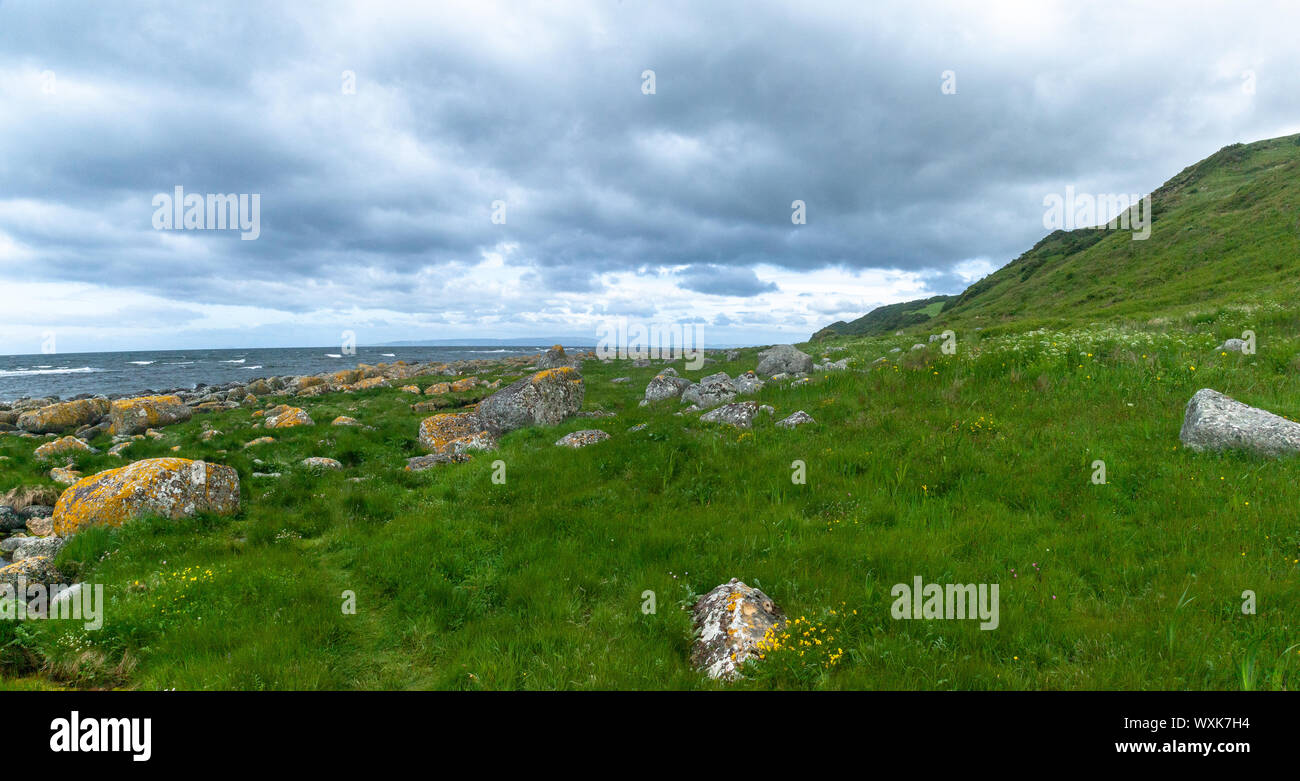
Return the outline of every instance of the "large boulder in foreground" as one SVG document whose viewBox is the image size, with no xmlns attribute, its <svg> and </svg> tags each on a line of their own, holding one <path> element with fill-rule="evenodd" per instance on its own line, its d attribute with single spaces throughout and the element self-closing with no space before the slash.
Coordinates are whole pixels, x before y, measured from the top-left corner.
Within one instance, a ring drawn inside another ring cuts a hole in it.
<svg viewBox="0 0 1300 781">
<path fill-rule="evenodd" d="M 696 639 L 691 654 L 691 665 L 715 679 L 731 680 L 739 676 L 741 667 L 748 658 L 759 655 L 758 644 L 771 631 L 776 632 L 785 624 L 786 616 L 766 594 L 733 578 L 727 583 L 717 587 L 700 598 L 693 609 L 693 621 Z"/>
<path fill-rule="evenodd" d="M 489 431 L 496 435 L 517 429 L 535 425 L 556 425 L 576 413 L 582 405 L 585 390 L 581 374 L 570 366 L 543 370 L 509 385 L 481 402 L 477 409 L 477 415 Z"/>
<path fill-rule="evenodd" d="M 230 514 L 237 512 L 240 506 L 239 480 L 237 471 L 232 467 L 179 458 L 156 458 L 139 461 L 85 478 L 63 492 L 56 503 L 53 514 L 54 534 L 65 537 L 93 525 L 117 526 L 138 516 L 149 514 L 175 519 L 203 512 Z"/>
<path fill-rule="evenodd" d="M 17 418 L 17 427 L 31 433 L 61 433 L 97 423 L 109 413 L 110 403 L 107 399 L 95 398 L 58 403 L 22 413 Z"/>
<path fill-rule="evenodd" d="M 1244 404 L 1209 388 L 1199 390 L 1188 403 L 1180 436 L 1181 441 L 1189 448 L 1200 451 L 1245 450 L 1268 456 L 1288 455 L 1300 452 L 1300 424 L 1261 409 Z"/>
<path fill-rule="evenodd" d="M 421 421 L 418 438 L 423 449 L 430 454 L 450 455 L 464 453 L 471 450 L 490 450 L 496 447 L 496 439 L 474 412 L 463 412 L 434 415 Z"/>
<path fill-rule="evenodd" d="M 128 435 L 145 432 L 148 428 L 156 428 L 187 421 L 192 417 L 192 410 L 177 395 L 159 395 L 117 400 L 112 403 L 110 412 L 111 434 Z"/>
<path fill-rule="evenodd" d="M 788 374 L 805 373 L 811 371 L 813 366 L 813 359 L 807 354 L 799 350 L 791 344 L 773 346 L 758 353 L 759 363 L 755 371 L 759 376 L 768 377 L 783 373 Z"/>
</svg>

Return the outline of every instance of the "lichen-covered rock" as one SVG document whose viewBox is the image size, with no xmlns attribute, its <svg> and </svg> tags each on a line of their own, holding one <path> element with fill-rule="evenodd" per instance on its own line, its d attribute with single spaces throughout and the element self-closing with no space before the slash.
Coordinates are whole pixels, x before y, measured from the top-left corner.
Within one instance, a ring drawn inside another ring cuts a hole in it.
<svg viewBox="0 0 1300 781">
<path fill-rule="evenodd" d="M 785 625 L 786 618 L 781 609 L 764 593 L 733 578 L 727 583 L 717 587 L 699 599 L 693 610 L 693 622 L 696 639 L 691 654 L 691 664 L 714 679 L 731 680 L 739 676 L 740 669 L 746 660 L 759 654 L 757 646 L 770 630 L 776 631 Z"/>
<path fill-rule="evenodd" d="M 109 413 L 110 404 L 107 399 L 95 398 L 58 403 L 22 413 L 17 417 L 16 424 L 18 428 L 33 433 L 60 433 L 97 423 Z"/>
<path fill-rule="evenodd" d="M 359 421 L 351 417 L 345 416 L 339 416 L 330 422 L 332 426 L 360 426 L 361 424 Z"/>
<path fill-rule="evenodd" d="M 1244 353 L 1246 348 L 1247 343 L 1243 340 L 1238 338 L 1230 338 L 1215 348 L 1215 352 L 1233 352 Z"/>
<path fill-rule="evenodd" d="M 111 434 L 135 434 L 154 428 L 187 421 L 192 417 L 192 409 L 176 395 L 160 395 L 117 400 L 113 402 L 110 410 Z"/>
<path fill-rule="evenodd" d="M 436 453 L 428 455 L 410 458 L 406 460 L 405 472 L 419 472 L 445 464 L 466 462 L 472 460 L 470 455 L 463 453 Z"/>
<path fill-rule="evenodd" d="M 36 536 L 23 539 L 13 550 L 12 560 L 16 562 L 35 557 L 46 557 L 53 559 L 63 547 L 65 541 L 57 536 Z"/>
<path fill-rule="evenodd" d="M 770 377 L 781 373 L 792 374 L 811 371 L 813 363 L 812 357 L 792 346 L 791 344 L 773 346 L 758 353 L 759 363 L 755 371 L 760 376 Z"/>
<path fill-rule="evenodd" d="M 760 392 L 765 386 L 765 382 L 757 377 L 754 371 L 746 371 L 730 381 L 735 388 L 737 395 L 750 395 Z"/>
<path fill-rule="evenodd" d="M 41 445 L 35 449 L 34 454 L 37 459 L 47 460 L 62 455 L 68 455 L 78 453 L 93 453 L 97 451 L 82 440 L 72 436 L 65 436 L 56 440 Z"/>
<path fill-rule="evenodd" d="M 610 435 L 606 432 L 601 430 L 591 429 L 572 432 L 559 439 L 554 445 L 573 448 L 581 448 L 602 441 L 609 439 Z"/>
<path fill-rule="evenodd" d="M 815 423 L 815 421 L 810 415 L 803 411 L 799 410 L 774 424 L 778 427 L 792 429 L 800 425 Z"/>
<path fill-rule="evenodd" d="M 140 515 L 152 514 L 174 519 L 204 512 L 231 514 L 240 510 L 239 475 L 232 467 L 179 458 L 167 457 L 142 460 L 85 478 L 62 493 L 53 511 L 53 533 L 65 537 L 93 525 L 117 526 Z"/>
<path fill-rule="evenodd" d="M 408 393 L 417 394 L 421 394 L 422 392 L 420 388 L 416 385 L 407 385 L 399 387 L 399 391 Z"/>
<path fill-rule="evenodd" d="M 663 371 L 655 376 L 648 384 L 645 390 L 644 399 L 649 403 L 672 399 L 677 401 L 692 384 L 689 380 Z"/>
<path fill-rule="evenodd" d="M 52 517 L 29 518 L 26 523 L 26 527 L 29 533 L 35 536 L 41 537 L 51 535 L 53 532 Z"/>
<path fill-rule="evenodd" d="M 274 443 L 275 439 L 269 436 L 263 436 L 250 441 L 243 446 L 247 448 L 259 445 Z"/>
<path fill-rule="evenodd" d="M 269 411 L 264 421 L 264 428 L 273 429 L 280 429 L 304 425 L 314 425 L 314 421 L 303 409 L 296 407 L 286 407 L 282 405 Z"/>
<path fill-rule="evenodd" d="M 1270 456 L 1288 455 L 1300 452 L 1300 424 L 1267 411 L 1244 404 L 1209 388 L 1197 391 L 1187 405 L 1184 422 L 1180 432 L 1180 440 L 1191 449 L 1199 451 L 1244 450 Z"/>
<path fill-rule="evenodd" d="M 450 392 L 465 392 L 474 388 L 478 382 L 477 377 L 469 377 L 463 379 L 454 381 L 450 383 Z"/>
<path fill-rule="evenodd" d="M 751 428 L 753 419 L 760 407 L 755 401 L 744 401 L 725 405 L 706 413 L 700 417 L 700 421 L 729 425 L 740 428 Z"/>
<path fill-rule="evenodd" d="M 691 404 L 701 409 L 708 409 L 731 401 L 737 396 L 737 388 L 726 373 L 717 373 L 702 378 L 699 382 L 688 387 L 681 396 L 681 403 L 686 404 Z"/>
<path fill-rule="evenodd" d="M 340 470 L 344 467 L 340 462 L 334 459 L 326 457 L 309 457 L 302 460 L 300 464 L 305 467 L 311 469 L 334 470 Z"/>
<path fill-rule="evenodd" d="M 585 392 L 582 375 L 570 366 L 539 371 L 500 390 L 479 404 L 477 414 L 490 431 L 496 435 L 532 425 L 555 425 L 576 413 L 581 407 Z"/>
<path fill-rule="evenodd" d="M 82 473 L 70 468 L 56 467 L 49 471 L 49 477 L 54 481 L 63 485 L 72 485 L 83 477 Z"/>
<path fill-rule="evenodd" d="M 537 360 L 536 367 L 540 370 L 557 368 L 571 366 L 571 362 L 564 350 L 562 346 L 557 344 L 552 347 Z"/>
<path fill-rule="evenodd" d="M 450 383 L 444 382 L 432 384 L 424 391 L 425 395 L 440 395 L 450 392 Z"/>
<path fill-rule="evenodd" d="M 377 388 L 386 388 L 391 386 L 391 382 L 387 378 L 380 376 L 371 376 L 345 387 L 349 391 L 362 391 Z"/>
<path fill-rule="evenodd" d="M 435 415 L 425 419 L 420 424 L 418 437 L 420 445 L 431 454 L 444 454 L 462 453 L 468 450 L 490 450 L 496 448 L 496 438 L 474 412 L 461 412 Z"/>
<path fill-rule="evenodd" d="M 47 584 L 63 581 L 63 577 L 54 566 L 52 558 L 44 556 L 33 556 L 0 568 L 0 584 L 8 584 L 16 588 L 26 584 L 36 583 Z"/>
<path fill-rule="evenodd" d="M 350 369 L 346 370 L 342 370 L 333 374 L 331 378 L 332 383 L 338 386 L 344 386 L 351 385 L 358 382 L 363 378 L 361 370 L 355 369 Z"/>
</svg>

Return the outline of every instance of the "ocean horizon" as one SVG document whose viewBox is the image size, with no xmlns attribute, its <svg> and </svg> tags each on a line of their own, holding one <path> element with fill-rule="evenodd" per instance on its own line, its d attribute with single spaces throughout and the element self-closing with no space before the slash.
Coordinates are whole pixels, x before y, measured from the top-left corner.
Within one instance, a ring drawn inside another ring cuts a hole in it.
<svg viewBox="0 0 1300 781">
<path fill-rule="evenodd" d="M 314 347 L 172 350 L 66 353 L 0 356 L 0 401 L 10 402 L 27 397 L 56 397 L 66 399 L 84 394 L 118 396 L 248 381 L 263 377 L 308 374 L 353 368 L 360 363 L 374 364 L 384 362 L 450 362 L 460 360 L 503 358 L 542 353 L 546 348 L 526 345 L 476 345 L 454 346 L 357 346 L 354 354 L 346 354 L 336 347 Z M 565 345 L 566 350 L 588 350 L 591 346 Z"/>
</svg>

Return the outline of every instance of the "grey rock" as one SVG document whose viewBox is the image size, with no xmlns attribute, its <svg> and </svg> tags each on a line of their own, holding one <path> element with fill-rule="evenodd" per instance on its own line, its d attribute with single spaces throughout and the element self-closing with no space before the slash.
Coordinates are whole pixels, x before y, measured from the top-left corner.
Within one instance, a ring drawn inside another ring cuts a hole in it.
<svg viewBox="0 0 1300 781">
<path fill-rule="evenodd" d="M 681 402 L 685 404 L 692 404 L 704 410 L 733 400 L 736 396 L 738 391 L 735 385 L 725 373 L 717 373 L 706 377 L 685 389 L 681 396 Z"/>
<path fill-rule="evenodd" d="M 588 446 L 609 439 L 610 435 L 606 432 L 602 430 L 590 429 L 592 430 L 581 430 L 565 435 L 555 442 L 555 446 L 560 446 L 574 448 L 579 448 Z"/>
<path fill-rule="evenodd" d="M 472 459 L 469 454 L 455 452 L 457 453 L 437 453 L 429 455 L 410 458 L 406 460 L 406 471 L 419 472 L 439 466 L 447 464 L 468 462 Z"/>
<path fill-rule="evenodd" d="M 669 374 L 665 371 L 658 374 L 649 382 L 645 390 L 644 399 L 648 404 L 671 399 L 680 399 L 685 391 L 693 385 L 688 379 L 676 376 L 676 372 Z"/>
<path fill-rule="evenodd" d="M 14 549 L 12 559 L 16 562 L 36 556 L 46 556 L 52 558 L 60 551 L 64 544 L 64 540 L 56 535 L 46 537 L 33 537 L 25 538 L 24 542 Z"/>
<path fill-rule="evenodd" d="M 755 371 L 758 375 L 770 377 L 780 373 L 790 373 L 807 372 L 812 369 L 813 361 L 811 357 L 791 345 L 787 344 L 774 346 L 758 353 L 759 363 Z"/>
<path fill-rule="evenodd" d="M 1244 450 L 1270 456 L 1289 455 L 1300 451 L 1300 424 L 1286 419 L 1265 410 L 1249 406 L 1211 389 L 1200 389 L 1189 401 L 1179 439 L 1190 449 L 1201 451 Z"/>
<path fill-rule="evenodd" d="M 1229 338 L 1222 344 L 1216 347 L 1214 351 L 1219 352 L 1223 351 L 1232 352 L 1244 353 L 1245 349 L 1247 343 L 1243 340 L 1238 338 Z"/>
<path fill-rule="evenodd" d="M 581 374 L 572 368 L 564 367 L 557 369 L 544 370 L 516 382 L 490 396 L 478 405 L 477 415 L 494 435 L 534 425 L 554 425 L 570 417 L 581 408 L 585 390 Z"/>
<path fill-rule="evenodd" d="M 789 429 L 795 428 L 797 426 L 816 422 L 813 418 L 804 411 L 800 410 L 775 423 L 776 426 Z"/>
<path fill-rule="evenodd" d="M 752 401 L 747 401 L 727 404 L 706 413 L 699 418 L 702 422 L 718 423 L 733 426 L 739 428 L 751 428 L 753 419 L 759 409 L 759 405 Z"/>
</svg>

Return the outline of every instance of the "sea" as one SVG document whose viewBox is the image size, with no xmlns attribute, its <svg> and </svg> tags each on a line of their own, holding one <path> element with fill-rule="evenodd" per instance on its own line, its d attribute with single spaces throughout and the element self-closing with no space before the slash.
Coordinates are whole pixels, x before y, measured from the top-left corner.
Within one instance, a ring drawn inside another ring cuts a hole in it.
<svg viewBox="0 0 1300 781">
<path fill-rule="evenodd" d="M 355 354 L 344 354 L 336 347 L 272 348 L 70 353 L 0 356 L 0 401 L 12 401 L 26 397 L 56 396 L 65 399 L 84 394 L 117 396 L 142 394 L 152 391 L 195 388 L 200 384 L 215 385 L 279 375 L 302 375 L 353 368 L 360 363 L 372 364 L 402 360 L 412 362 L 499 359 L 544 352 L 545 348 L 534 346 L 490 346 L 401 346 L 355 347 Z M 580 351 L 590 347 L 574 347 Z"/>
</svg>

